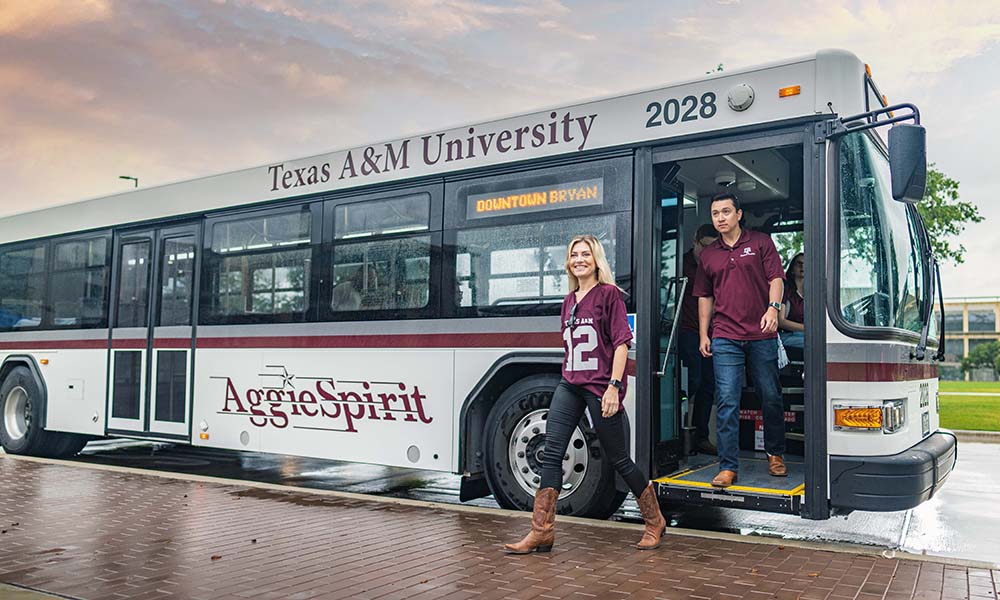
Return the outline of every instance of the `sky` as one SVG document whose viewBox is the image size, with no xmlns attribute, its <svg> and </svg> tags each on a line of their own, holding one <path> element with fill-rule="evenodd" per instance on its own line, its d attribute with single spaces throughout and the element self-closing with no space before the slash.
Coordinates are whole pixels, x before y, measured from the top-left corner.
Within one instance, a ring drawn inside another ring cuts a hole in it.
<svg viewBox="0 0 1000 600">
<path fill-rule="evenodd" d="M 960 184 L 961 199 L 977 204 L 986 222 L 969 226 L 960 239 L 967 249 L 965 265 L 946 265 L 941 272 L 948 297 L 999 295 L 1000 204 L 993 201 L 995 141 L 1000 139 L 1000 2 L 731 0 L 634 0 L 627 2 L 562 1 L 382 0 L 0 0 L 0 215 L 123 191 L 133 184 L 119 175 L 136 176 L 143 187 L 274 162 L 645 88 L 697 77 L 721 63 L 727 71 L 837 47 L 849 50 L 871 65 L 876 81 L 892 102 L 917 103 L 927 130 L 929 160 Z"/>
</svg>

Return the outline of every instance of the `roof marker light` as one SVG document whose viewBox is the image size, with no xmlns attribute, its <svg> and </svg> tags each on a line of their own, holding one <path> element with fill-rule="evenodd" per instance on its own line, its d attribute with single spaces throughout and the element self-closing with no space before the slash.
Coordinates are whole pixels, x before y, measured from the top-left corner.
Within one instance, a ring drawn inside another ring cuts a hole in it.
<svg viewBox="0 0 1000 600">
<path fill-rule="evenodd" d="M 778 94 L 779 98 L 783 98 L 798 95 L 801 93 L 801 86 L 795 85 L 781 88 L 778 90 Z"/>
</svg>

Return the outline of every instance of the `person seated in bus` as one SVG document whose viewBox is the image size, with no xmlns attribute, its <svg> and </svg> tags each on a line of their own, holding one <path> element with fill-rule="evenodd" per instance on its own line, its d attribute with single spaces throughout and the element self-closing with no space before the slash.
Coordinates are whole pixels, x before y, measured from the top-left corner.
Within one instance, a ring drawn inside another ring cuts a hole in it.
<svg viewBox="0 0 1000 600">
<path fill-rule="evenodd" d="M 683 274 L 687 279 L 687 287 L 682 303 L 678 348 L 682 363 L 687 369 L 689 406 L 693 407 L 693 416 L 692 423 L 695 429 L 694 449 L 705 454 L 717 454 L 717 448 L 710 442 L 708 427 L 714 402 L 715 386 L 712 359 L 701 355 L 699 347 L 698 300 L 693 293 L 694 284 L 702 251 L 718 240 L 718 233 L 711 224 L 703 224 L 697 228 L 693 240 L 692 247 L 683 257 Z"/>
<path fill-rule="evenodd" d="M 783 345 L 790 348 L 804 349 L 804 254 L 800 252 L 790 260 L 785 273 L 784 296 L 778 322 L 779 326 L 779 334 Z"/>
<path fill-rule="evenodd" d="M 372 308 L 371 294 L 377 286 L 377 274 L 373 267 L 359 266 L 350 277 L 340 281 L 333 288 L 332 308 L 337 311 L 354 311 Z"/>
<path fill-rule="evenodd" d="M 565 351 L 561 380 L 553 393 L 546 422 L 546 442 L 543 454 L 541 479 L 535 495 L 530 532 L 518 543 L 505 545 L 506 552 L 517 554 L 550 551 L 555 539 L 554 526 L 557 500 L 563 484 L 563 457 L 584 412 L 588 409 L 603 452 L 635 496 L 646 526 L 637 548 L 645 550 L 657 548 L 666 525 L 653 484 L 638 468 L 629 456 L 628 423 L 622 405 L 626 390 L 623 381 L 629 348 L 632 338 L 622 291 L 616 283 L 600 241 L 591 234 L 573 237 L 568 247 L 565 266 L 571 291 L 562 301 L 561 322 Z"/>
<path fill-rule="evenodd" d="M 717 440 L 720 471 L 710 484 L 715 487 L 727 488 L 737 481 L 739 466 L 739 412 L 745 372 L 748 365 L 762 406 L 764 425 L 764 444 L 768 457 L 768 473 L 779 478 L 788 475 L 784 461 L 785 439 L 784 411 L 778 369 L 777 321 L 783 295 L 783 274 L 780 258 L 770 235 L 745 229 L 741 225 L 743 214 L 737 195 L 727 192 L 714 196 L 710 204 L 713 223 L 721 237 L 702 251 L 693 294 L 699 298 L 699 324 L 700 350 L 703 356 L 713 358 L 717 399 Z"/>
</svg>

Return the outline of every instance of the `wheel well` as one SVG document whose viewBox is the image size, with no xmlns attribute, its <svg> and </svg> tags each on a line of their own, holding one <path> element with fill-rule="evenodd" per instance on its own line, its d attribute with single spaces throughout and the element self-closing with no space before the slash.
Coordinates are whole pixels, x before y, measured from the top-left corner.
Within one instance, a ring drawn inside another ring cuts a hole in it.
<svg viewBox="0 0 1000 600">
<path fill-rule="evenodd" d="M 39 420 L 44 430 L 47 423 L 47 390 L 44 379 L 41 376 L 36 362 L 33 357 L 26 355 L 13 355 L 6 358 L 0 366 L 0 386 L 3 383 L 11 371 L 20 366 L 26 367 L 32 375 L 40 391 L 42 396 L 41 400 L 38 404 L 38 410 Z"/>
<path fill-rule="evenodd" d="M 476 386 L 463 403 L 460 420 L 460 454 L 459 467 L 462 472 L 473 477 L 481 477 L 486 469 L 483 461 L 482 442 L 487 418 L 497 399 L 503 391 L 515 382 L 531 375 L 546 373 L 560 373 L 562 357 L 550 355 L 510 355 L 498 360 Z"/>
</svg>

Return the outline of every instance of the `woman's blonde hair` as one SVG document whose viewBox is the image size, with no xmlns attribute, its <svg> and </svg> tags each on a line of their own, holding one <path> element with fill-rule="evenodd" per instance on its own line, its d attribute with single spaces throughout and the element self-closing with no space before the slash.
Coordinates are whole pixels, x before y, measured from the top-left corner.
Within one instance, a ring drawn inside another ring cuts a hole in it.
<svg viewBox="0 0 1000 600">
<path fill-rule="evenodd" d="M 594 258 L 596 269 L 596 277 L 599 283 L 611 285 L 618 287 L 615 280 L 601 242 L 595 236 L 588 234 L 576 235 L 570 242 L 567 248 L 566 262 L 565 266 L 571 290 L 576 290 L 580 288 L 578 278 L 572 273 L 571 266 L 571 256 L 573 248 L 577 243 L 583 242 L 588 246 Z"/>
</svg>

